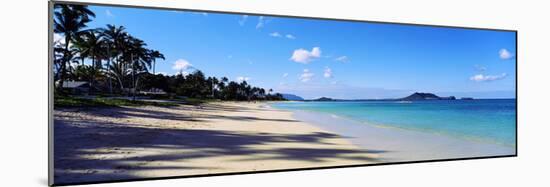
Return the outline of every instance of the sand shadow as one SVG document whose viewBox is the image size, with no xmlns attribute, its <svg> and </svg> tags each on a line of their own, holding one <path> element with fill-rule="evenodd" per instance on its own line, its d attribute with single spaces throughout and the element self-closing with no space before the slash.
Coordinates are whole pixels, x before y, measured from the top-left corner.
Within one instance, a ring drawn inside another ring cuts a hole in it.
<svg viewBox="0 0 550 187">
<path fill-rule="evenodd" d="M 195 159 L 213 158 L 217 157 L 247 155 L 259 155 L 253 159 L 247 160 L 292 160 L 323 163 L 328 159 L 336 158 L 353 161 L 377 161 L 377 159 L 364 155 L 385 152 L 380 150 L 341 149 L 323 148 L 279 148 L 267 150 L 262 150 L 251 148 L 255 146 L 276 143 L 292 143 L 297 142 L 323 145 L 328 144 L 329 140 L 342 137 L 335 134 L 322 132 L 303 134 L 286 134 L 258 133 L 212 130 L 192 129 L 165 129 L 141 127 L 130 124 L 101 122 L 70 118 L 60 118 L 56 116 L 54 124 L 55 129 L 54 142 L 54 155 L 55 180 L 56 184 L 79 182 L 94 182 L 110 180 L 119 180 L 143 178 L 132 173 L 140 170 L 155 171 L 174 169 L 183 171 L 200 169 L 207 170 L 211 168 L 172 166 L 150 166 L 155 162 L 179 161 L 191 162 Z M 163 119 L 192 121 L 201 119 L 179 116 L 173 113 L 167 112 L 151 111 L 146 109 L 126 108 L 116 108 L 114 115 L 118 117 L 146 117 Z M 234 120 L 260 120 L 279 121 L 279 119 L 264 119 L 252 117 L 232 117 L 213 115 L 205 118 L 224 118 Z M 160 150 L 158 154 L 152 154 L 126 157 L 122 156 L 114 157 L 109 155 L 133 155 L 135 150 L 154 150 Z M 96 111 L 85 111 L 97 115 L 106 115 Z M 286 120 L 283 122 L 294 122 L 294 120 Z"/>
<path fill-rule="evenodd" d="M 55 110 L 64 111 L 77 112 L 92 116 L 102 117 L 125 118 L 143 118 L 163 120 L 184 121 L 190 121 L 197 122 L 204 121 L 199 119 L 177 113 L 168 112 L 145 108 L 127 107 L 103 107 L 99 108 L 89 107 L 84 109 L 64 108 L 60 108 Z M 58 115 L 58 117 L 68 117 L 66 116 L 62 116 Z M 166 108 L 175 108 L 173 107 L 163 107 Z M 162 106 L 158 108 L 163 108 Z"/>
<path fill-rule="evenodd" d="M 301 122 L 297 120 L 280 119 L 266 118 L 262 118 L 247 116 L 233 116 L 215 115 L 203 115 L 202 118 L 217 119 L 224 119 L 240 121 L 263 121 L 282 122 Z"/>
</svg>

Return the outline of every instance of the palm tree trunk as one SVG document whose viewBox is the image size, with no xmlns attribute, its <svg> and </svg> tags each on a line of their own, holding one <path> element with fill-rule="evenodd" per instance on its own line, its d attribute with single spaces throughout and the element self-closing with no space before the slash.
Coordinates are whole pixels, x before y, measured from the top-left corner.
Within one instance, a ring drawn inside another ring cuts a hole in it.
<svg viewBox="0 0 550 187">
<path fill-rule="evenodd" d="M 135 85 L 135 62 L 134 64 L 133 54 L 131 54 L 132 71 L 132 80 L 133 88 L 132 92 L 133 96 L 133 101 L 137 100 L 136 99 L 136 95 L 135 94 L 136 90 Z"/>
<path fill-rule="evenodd" d="M 59 83 L 57 86 L 57 87 L 61 94 L 62 91 L 62 89 L 64 82 L 64 78 L 65 78 L 64 74 L 67 72 L 65 72 L 66 66 L 66 62 L 65 64 L 66 59 L 65 58 L 67 57 L 62 57 L 64 58 L 62 63 L 61 64 L 60 68 L 60 72 L 58 72 L 59 76 L 58 75 Z"/>
<path fill-rule="evenodd" d="M 111 64 L 112 55 L 111 57 L 111 54 L 110 45 L 107 46 L 108 54 L 108 61 L 107 70 L 108 72 Z M 109 76 L 108 79 L 109 89 L 109 93 L 111 94 L 113 93 L 112 86 L 111 76 Z"/>
<path fill-rule="evenodd" d="M 111 76 L 108 76 L 108 81 L 109 89 L 109 93 L 112 94 L 113 93 L 112 86 L 112 81 Z M 109 68 L 110 66 L 110 61 L 109 59 L 108 66 Z M 107 71 L 109 71 L 108 68 Z"/>
<path fill-rule="evenodd" d="M 127 69 L 127 65 L 126 64 L 122 64 L 123 67 L 121 71 L 122 71 L 120 75 L 120 77 L 118 77 L 120 84 L 120 85 L 122 92 L 124 92 L 124 83 L 123 85 L 124 81 L 125 75 L 124 69 L 125 70 Z M 117 59 L 117 63 L 119 60 L 121 59 Z M 127 94 L 127 93 L 123 93 L 124 94 L 128 95 Z"/>
<path fill-rule="evenodd" d="M 135 91 L 137 91 L 137 88 L 139 84 L 139 76 L 137 76 L 135 82 L 135 89 L 136 87 Z"/>
<path fill-rule="evenodd" d="M 120 85 L 119 85 L 121 90 L 123 91 L 124 89 L 123 81 L 122 78 L 117 78 L 118 81 Z"/>
<path fill-rule="evenodd" d="M 88 95 L 90 95 L 92 91 L 93 87 L 94 84 L 93 84 L 96 77 L 95 76 L 96 70 L 95 57 L 92 56 L 92 73 L 90 83 L 90 87 L 88 91 Z"/>
<path fill-rule="evenodd" d="M 65 49 L 63 59 L 61 66 L 61 69 L 58 88 L 62 94 L 63 83 L 64 85 L 64 80 L 66 77 L 66 67 L 69 60 L 68 56 L 70 55 L 69 49 L 69 45 L 70 37 L 65 34 Z"/>
</svg>

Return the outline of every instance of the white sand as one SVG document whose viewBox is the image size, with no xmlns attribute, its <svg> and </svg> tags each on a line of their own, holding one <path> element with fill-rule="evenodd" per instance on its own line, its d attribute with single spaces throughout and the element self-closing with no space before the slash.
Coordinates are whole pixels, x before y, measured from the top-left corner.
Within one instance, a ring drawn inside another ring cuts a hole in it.
<svg viewBox="0 0 550 187">
<path fill-rule="evenodd" d="M 359 148 L 344 138 L 307 123 L 295 120 L 291 112 L 276 110 L 259 103 L 231 102 L 213 103 L 201 107 L 184 105 L 176 107 L 135 107 L 76 109 L 56 109 L 54 113 L 55 123 L 54 137 L 55 145 L 54 151 L 55 183 L 90 182 L 97 181 L 207 174 L 315 167 L 366 164 L 380 162 L 377 152 Z"/>
</svg>

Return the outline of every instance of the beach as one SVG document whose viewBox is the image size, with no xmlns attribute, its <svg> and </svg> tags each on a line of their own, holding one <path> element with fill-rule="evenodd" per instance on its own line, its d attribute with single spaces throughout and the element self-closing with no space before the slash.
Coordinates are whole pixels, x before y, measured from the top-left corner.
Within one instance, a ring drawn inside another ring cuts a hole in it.
<svg viewBox="0 0 550 187">
<path fill-rule="evenodd" d="M 133 106 L 78 108 L 59 108 L 55 110 L 54 160 L 56 183 L 86 182 L 160 177 L 181 176 L 258 171 L 383 163 L 512 155 L 516 155 L 515 148 L 486 142 L 472 141 L 438 134 L 384 127 L 352 120 L 341 116 L 319 112 L 283 109 L 272 106 L 282 102 L 212 102 L 199 105 L 155 106 Z"/>
<path fill-rule="evenodd" d="M 114 180 L 226 173 L 350 165 L 378 163 L 383 160 L 379 157 L 383 150 L 367 149 L 353 144 L 348 138 L 306 122 L 297 120 L 292 112 L 272 108 L 265 102 L 214 102 L 198 106 L 184 105 L 166 107 L 152 106 L 128 107 L 68 108 L 56 108 L 54 112 L 54 162 L 56 183 L 91 182 Z"/>
</svg>

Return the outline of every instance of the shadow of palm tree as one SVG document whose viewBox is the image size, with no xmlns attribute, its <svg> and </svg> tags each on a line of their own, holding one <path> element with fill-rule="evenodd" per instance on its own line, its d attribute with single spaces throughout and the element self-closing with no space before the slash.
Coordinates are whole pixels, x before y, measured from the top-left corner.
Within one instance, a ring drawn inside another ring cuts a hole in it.
<svg viewBox="0 0 550 187">
<path fill-rule="evenodd" d="M 213 119 L 211 118 L 218 119 L 225 119 L 241 121 L 264 121 L 283 122 L 301 122 L 297 120 L 280 119 L 264 118 L 253 117 L 249 116 L 233 116 L 215 115 L 205 115 L 200 117 L 206 118 Z"/>
<path fill-rule="evenodd" d="M 244 159 L 240 161 L 261 160 L 269 161 L 276 160 L 295 160 L 313 162 L 323 162 L 327 159 L 337 158 L 346 160 L 361 161 L 377 161 L 377 159 L 364 154 L 381 153 L 386 151 L 378 150 L 344 149 L 322 148 L 276 148 L 268 150 L 255 149 L 254 146 L 278 143 L 291 143 L 295 142 L 324 145 L 329 144 L 329 139 L 342 138 L 336 134 L 320 132 L 304 134 L 283 134 L 194 129 L 165 129 L 141 127 L 130 124 L 105 122 L 71 118 L 56 115 L 54 125 L 54 157 L 55 179 L 56 183 L 89 182 L 94 182 L 110 180 L 119 180 L 143 178 L 126 171 L 134 171 L 145 170 L 150 171 L 172 169 L 182 170 L 211 169 L 211 168 L 171 166 L 152 166 L 145 163 L 160 161 L 180 161 L 191 162 L 196 159 L 230 156 L 248 155 L 252 156 L 257 155 L 254 159 Z M 168 112 L 149 111 L 145 109 L 129 108 L 120 108 L 115 110 L 114 117 L 142 117 L 175 120 L 185 120 L 192 121 L 201 120 L 188 117 L 184 117 Z M 134 156 L 123 156 L 113 157 L 108 155 L 131 155 L 138 150 L 151 150 L 149 149 L 168 150 L 157 154 L 153 154 Z M 247 117 L 232 117 L 213 115 L 205 118 L 226 118 L 234 120 L 267 120 L 276 121 L 279 119 L 266 119 Z M 97 115 L 112 115 L 99 112 L 85 111 Z"/>
</svg>

